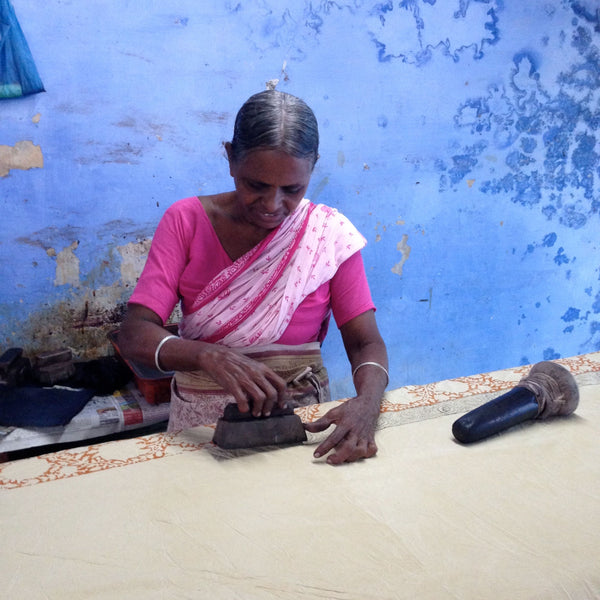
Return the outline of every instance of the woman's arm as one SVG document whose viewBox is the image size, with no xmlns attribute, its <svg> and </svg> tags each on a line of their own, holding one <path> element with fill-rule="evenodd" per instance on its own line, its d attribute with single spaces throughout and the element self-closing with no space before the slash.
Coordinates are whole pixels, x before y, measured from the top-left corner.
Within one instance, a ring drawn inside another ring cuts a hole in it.
<svg viewBox="0 0 600 600">
<path fill-rule="evenodd" d="M 266 366 L 224 346 L 180 338 L 167 340 L 161 347 L 158 357 L 155 357 L 156 350 L 161 341 L 172 333 L 164 328 L 162 318 L 149 308 L 138 304 L 129 304 L 127 313 L 120 330 L 118 341 L 120 351 L 124 358 L 167 371 L 175 370 L 186 371 L 202 369 L 210 375 L 216 382 L 233 395 L 241 411 L 246 412 L 251 409 L 254 416 L 268 416 L 275 404 L 283 406 L 287 400 L 286 382 Z M 158 366 L 154 361 L 158 358 Z"/>
<path fill-rule="evenodd" d="M 337 426 L 330 436 L 316 448 L 314 455 L 317 459 L 333 449 L 334 451 L 327 459 L 328 463 L 334 465 L 374 456 L 377 451 L 374 435 L 376 423 L 379 416 L 381 399 L 388 382 L 388 369 L 387 350 L 378 329 L 373 310 L 368 310 L 340 327 L 341 334 L 354 376 L 354 382 L 357 395 L 335 408 L 313 423 L 306 423 L 304 428 L 313 433 L 323 431 L 333 424 Z"/>
</svg>

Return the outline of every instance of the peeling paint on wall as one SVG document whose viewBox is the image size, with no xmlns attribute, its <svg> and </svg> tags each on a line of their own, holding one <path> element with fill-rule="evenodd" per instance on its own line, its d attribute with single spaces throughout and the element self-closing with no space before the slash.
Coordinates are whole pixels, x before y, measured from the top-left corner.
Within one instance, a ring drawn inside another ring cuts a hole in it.
<svg viewBox="0 0 600 600">
<path fill-rule="evenodd" d="M 141 16 L 134 3 L 123 3 L 117 20 L 102 3 L 85 3 L 85 12 L 73 2 L 47 0 L 42 13 L 30 3 L 20 3 L 33 34 L 43 40 L 48 22 L 78 23 L 69 36 L 54 36 L 48 76 L 60 81 L 62 64 L 70 64 L 76 88 L 62 100 L 51 94 L 2 104 L 0 170 L 3 219 L 0 223 L 0 259 L 6 284 L 0 299 L 0 338 L 3 344 L 43 350 L 68 345 L 80 356 L 111 350 L 104 333 L 117 324 L 143 265 L 150 238 L 165 206 L 193 192 L 217 193 L 230 185 L 221 142 L 230 138 L 235 114 L 246 94 L 258 90 L 270 76 L 279 78 L 277 88 L 304 96 L 317 116 L 323 140 L 309 198 L 339 208 L 370 239 L 365 264 L 389 347 L 391 384 L 421 383 L 600 349 L 600 264 L 597 239 L 600 175 L 600 93 L 598 0 L 544 0 L 523 3 L 417 0 L 407 3 L 383 1 L 216 3 L 209 9 L 192 0 L 183 0 L 176 15 L 152 7 Z M 324 352 L 335 398 L 353 393 L 342 345 L 330 334 Z M 339 77 L 349 61 L 344 42 L 351 38 L 353 77 Z M 226 23 L 233 36 L 216 36 L 214 23 Z M 490 282 L 499 287 L 493 305 L 479 300 L 489 296 Z M 135 81 L 124 101 L 118 81 Z M 415 252 L 406 275 L 410 235 Z M 406 345 L 402 340 L 426 338 L 426 342 Z M 191 53 L 201 57 L 199 61 L 180 60 Z M 167 91 L 155 82 L 173 82 Z"/>
<path fill-rule="evenodd" d="M 64 299 L 48 301 L 38 310 L 29 313 L 25 319 L 19 314 L 5 323 L 8 334 L 3 341 L 3 346 L 18 346 L 23 348 L 26 355 L 66 347 L 71 348 L 78 359 L 92 359 L 112 353 L 112 347 L 107 337 L 109 332 L 119 327 L 125 311 L 126 304 L 143 269 L 152 240 L 149 238 L 115 247 L 108 255 L 116 258 L 105 261 L 107 265 L 120 262 L 120 270 L 110 270 L 113 279 L 105 285 L 91 286 L 91 271 L 82 271 L 82 262 L 76 253 L 82 253 L 83 247 L 77 239 L 61 250 L 46 246 L 45 253 L 55 264 L 54 287 L 70 286 Z M 171 321 L 180 320 L 180 312 L 175 311 Z M 37 240 L 33 245 L 44 247 Z"/>
<path fill-rule="evenodd" d="M 88 285 L 89 273 L 81 273 L 80 261 L 76 253 L 81 243 L 76 241 L 59 251 L 51 247 L 46 249 L 47 256 L 56 262 L 55 286 L 71 285 L 72 289 L 68 298 L 48 304 L 38 311 L 30 313 L 25 321 L 20 320 L 10 339 L 4 340 L 10 345 L 17 345 L 24 348 L 26 354 L 31 355 L 41 351 L 70 347 L 78 359 L 91 359 L 112 353 L 112 347 L 107 338 L 109 332 L 119 327 L 124 314 L 127 302 L 144 266 L 151 243 L 150 238 L 115 247 L 121 258 L 120 272 L 114 274 L 115 280 L 110 284 L 93 288 Z M 179 321 L 180 312 L 175 311 L 170 322 Z"/>
<path fill-rule="evenodd" d="M 33 168 L 43 168 L 43 157 L 40 145 L 36 146 L 30 141 L 25 140 L 16 143 L 14 146 L 0 145 L 0 177 L 6 177 L 10 171 L 15 169 L 26 170 Z"/>
<path fill-rule="evenodd" d="M 54 282 L 55 286 L 67 285 L 78 286 L 80 282 L 79 275 L 79 260 L 74 251 L 79 247 L 79 241 L 74 241 L 71 245 L 56 254 L 56 276 Z"/>
<path fill-rule="evenodd" d="M 375 238 L 375 242 L 381 242 L 383 238 L 383 234 L 387 233 L 389 228 L 390 231 L 394 226 L 401 226 L 405 225 L 405 221 L 399 216 L 394 223 L 388 224 L 383 223 L 378 220 L 374 228 L 376 233 Z"/>
<path fill-rule="evenodd" d="M 401 241 L 397 243 L 397 249 L 402 255 L 402 259 L 392 267 L 391 271 L 397 275 L 402 276 L 402 272 L 404 263 L 408 260 L 410 254 L 411 248 L 407 243 L 408 235 L 404 234 L 402 237 Z"/>
<path fill-rule="evenodd" d="M 39 352 L 69 347 L 77 358 L 87 360 L 111 354 L 113 350 L 106 334 L 118 327 L 123 317 L 125 305 L 122 299 L 122 287 L 112 286 L 100 290 L 88 291 L 84 295 L 57 303 L 30 314 L 25 322 L 19 323 L 19 336 L 13 340 L 7 340 L 9 344 L 16 344 L 24 348 L 25 354 L 30 356 Z"/>
<path fill-rule="evenodd" d="M 136 284 L 145 263 L 152 239 L 147 239 L 139 242 L 132 243 L 116 248 L 122 257 L 121 270 L 121 277 L 123 284 L 132 286 Z"/>
</svg>

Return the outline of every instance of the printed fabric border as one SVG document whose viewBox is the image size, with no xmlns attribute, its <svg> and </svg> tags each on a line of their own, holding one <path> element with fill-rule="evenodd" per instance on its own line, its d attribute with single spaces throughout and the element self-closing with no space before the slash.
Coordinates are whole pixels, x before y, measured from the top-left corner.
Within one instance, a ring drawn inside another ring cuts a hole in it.
<svg viewBox="0 0 600 600">
<path fill-rule="evenodd" d="M 182 453 L 206 449 L 212 453 L 217 451 L 211 442 L 214 426 L 196 428 L 176 434 L 159 433 L 135 438 L 63 450 L 30 458 L 0 464 L 0 490 L 9 490 L 103 471 L 167 457 Z M 511 388 L 528 373 L 530 365 L 447 380 L 420 386 L 410 385 L 387 392 L 382 403 L 378 429 L 407 423 L 468 410 Z M 574 375 L 580 386 L 600 383 L 600 352 L 556 360 Z M 301 407 L 296 411 L 304 422 L 313 422 L 342 401 Z"/>
</svg>

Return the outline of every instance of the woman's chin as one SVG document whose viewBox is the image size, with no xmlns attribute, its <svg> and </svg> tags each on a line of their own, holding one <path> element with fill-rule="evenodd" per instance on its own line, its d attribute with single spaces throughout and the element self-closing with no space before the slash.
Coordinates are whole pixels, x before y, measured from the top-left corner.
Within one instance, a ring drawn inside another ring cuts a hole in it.
<svg viewBox="0 0 600 600">
<path fill-rule="evenodd" d="M 258 227 L 266 229 L 273 229 L 279 226 L 285 219 L 287 215 L 279 213 L 253 213 L 253 223 Z"/>
</svg>

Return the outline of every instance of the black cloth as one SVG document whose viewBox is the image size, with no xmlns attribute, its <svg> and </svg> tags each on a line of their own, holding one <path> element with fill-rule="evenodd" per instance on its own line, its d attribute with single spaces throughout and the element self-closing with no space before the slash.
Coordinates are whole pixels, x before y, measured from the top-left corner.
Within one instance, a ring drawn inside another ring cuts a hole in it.
<svg viewBox="0 0 600 600">
<path fill-rule="evenodd" d="M 79 413 L 94 395 L 94 391 L 89 389 L 76 390 L 52 387 L 48 388 L 28 386 L 18 387 L 0 385 L 0 425 L 20 427 L 44 427 L 63 426 L 69 423 L 74 416 Z"/>
<path fill-rule="evenodd" d="M 122 360 L 115 356 L 109 356 L 96 359 L 85 362 L 74 362 L 75 374 L 59 384 L 74 388 L 86 388 L 94 390 L 95 395 L 110 395 L 125 386 L 133 377 L 133 373 L 129 368 Z"/>
</svg>

